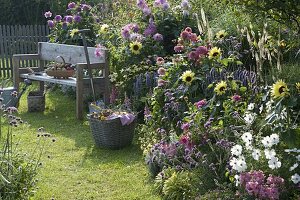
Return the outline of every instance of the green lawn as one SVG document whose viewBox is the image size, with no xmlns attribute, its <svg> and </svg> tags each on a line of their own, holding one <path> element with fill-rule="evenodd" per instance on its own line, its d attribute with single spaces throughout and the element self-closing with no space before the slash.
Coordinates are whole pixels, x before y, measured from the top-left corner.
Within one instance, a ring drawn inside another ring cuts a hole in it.
<svg viewBox="0 0 300 200">
<path fill-rule="evenodd" d="M 47 92 L 46 99 L 46 109 L 44 113 L 27 113 L 27 107 L 26 94 L 21 98 L 19 112 L 23 120 L 27 121 L 29 125 L 21 128 L 17 128 L 15 137 L 21 141 L 20 145 L 21 149 L 26 150 L 31 149 L 37 141 L 37 128 L 44 127 L 46 131 L 55 136 L 56 142 L 49 141 L 50 145 L 42 158 L 42 166 L 39 170 L 38 177 L 39 180 L 36 194 L 33 199 L 57 199 L 61 200 L 90 199 L 105 200 L 130 199 L 160 199 L 154 192 L 142 154 L 137 145 L 133 145 L 127 148 L 120 150 L 107 150 L 95 148 L 87 120 L 79 121 L 75 119 L 75 101 L 57 91 Z"/>
</svg>

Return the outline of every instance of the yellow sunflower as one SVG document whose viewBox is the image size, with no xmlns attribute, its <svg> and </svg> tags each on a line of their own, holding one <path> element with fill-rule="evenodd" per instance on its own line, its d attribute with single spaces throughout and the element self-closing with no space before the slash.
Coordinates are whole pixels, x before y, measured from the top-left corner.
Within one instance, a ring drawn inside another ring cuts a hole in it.
<svg viewBox="0 0 300 200">
<path fill-rule="evenodd" d="M 213 48 L 209 51 L 209 59 L 218 58 L 221 56 L 221 52 L 220 48 L 215 47 Z"/>
<path fill-rule="evenodd" d="M 130 49 L 132 53 L 138 55 L 136 54 L 140 54 L 140 51 L 142 47 L 142 43 L 135 41 L 130 44 Z"/>
<path fill-rule="evenodd" d="M 75 34 L 76 34 L 80 31 L 77 29 L 72 29 L 70 32 L 70 36 L 73 38 Z"/>
<path fill-rule="evenodd" d="M 298 93 L 300 93 L 300 82 L 299 82 L 295 84 L 296 86 L 296 90 L 297 88 Z"/>
<path fill-rule="evenodd" d="M 182 81 L 186 83 L 188 85 L 192 84 L 191 83 L 194 79 L 195 73 L 189 70 L 190 71 L 185 71 L 181 76 Z"/>
<path fill-rule="evenodd" d="M 220 95 L 225 94 L 227 87 L 227 83 L 224 81 L 222 81 L 218 83 L 214 89 L 214 93 L 215 91 L 217 95 Z"/>
<path fill-rule="evenodd" d="M 273 85 L 271 91 L 271 95 L 273 98 L 277 98 L 282 97 L 289 96 L 289 90 L 286 83 L 281 80 L 279 80 L 274 84 Z"/>
<path fill-rule="evenodd" d="M 110 25 L 104 24 L 100 27 L 99 33 L 103 33 L 101 34 L 107 33 L 109 26 Z"/>
<path fill-rule="evenodd" d="M 216 38 L 219 40 L 220 40 L 224 39 L 227 34 L 225 31 L 226 30 L 221 30 L 216 34 Z"/>
</svg>

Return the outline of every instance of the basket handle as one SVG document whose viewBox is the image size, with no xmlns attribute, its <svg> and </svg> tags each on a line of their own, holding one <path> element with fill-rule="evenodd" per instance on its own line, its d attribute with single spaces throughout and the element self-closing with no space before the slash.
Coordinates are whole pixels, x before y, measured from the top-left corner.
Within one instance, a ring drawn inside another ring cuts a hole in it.
<svg viewBox="0 0 300 200">
<path fill-rule="evenodd" d="M 63 62 L 64 66 L 66 64 L 65 59 L 61 56 L 60 55 L 56 57 L 56 61 L 58 58 L 61 58 Z"/>
</svg>

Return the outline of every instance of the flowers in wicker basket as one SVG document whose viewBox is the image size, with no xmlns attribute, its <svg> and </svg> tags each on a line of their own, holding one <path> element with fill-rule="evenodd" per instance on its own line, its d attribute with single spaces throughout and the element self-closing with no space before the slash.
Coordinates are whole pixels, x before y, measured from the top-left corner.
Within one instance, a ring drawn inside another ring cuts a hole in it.
<svg viewBox="0 0 300 200">
<path fill-rule="evenodd" d="M 88 115 L 89 118 L 97 119 L 103 121 L 107 120 L 111 120 L 119 118 L 123 126 L 131 124 L 135 119 L 135 114 L 131 112 L 122 110 L 121 109 L 115 110 L 117 109 L 106 109 L 99 106 L 94 103 L 91 103 L 90 106 L 93 110 L 93 112 L 89 114 Z"/>
</svg>

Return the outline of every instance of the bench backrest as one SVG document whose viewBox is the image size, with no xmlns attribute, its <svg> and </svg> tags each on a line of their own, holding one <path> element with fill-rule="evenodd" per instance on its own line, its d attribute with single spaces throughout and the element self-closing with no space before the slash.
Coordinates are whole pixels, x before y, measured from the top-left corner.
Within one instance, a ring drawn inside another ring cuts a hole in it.
<svg viewBox="0 0 300 200">
<path fill-rule="evenodd" d="M 83 46 L 69 45 L 53 43 L 43 42 L 39 42 L 38 47 L 38 53 L 40 57 L 41 60 L 52 61 L 62 62 L 62 59 L 57 57 L 61 55 L 64 59 L 66 63 L 76 64 L 79 63 L 87 63 L 85 54 Z M 88 47 L 88 51 L 90 62 L 91 64 L 96 63 L 105 63 L 106 61 L 107 54 L 107 50 L 103 49 L 102 54 L 103 52 L 103 56 L 97 57 L 94 55 L 96 48 L 94 47 Z"/>
</svg>

